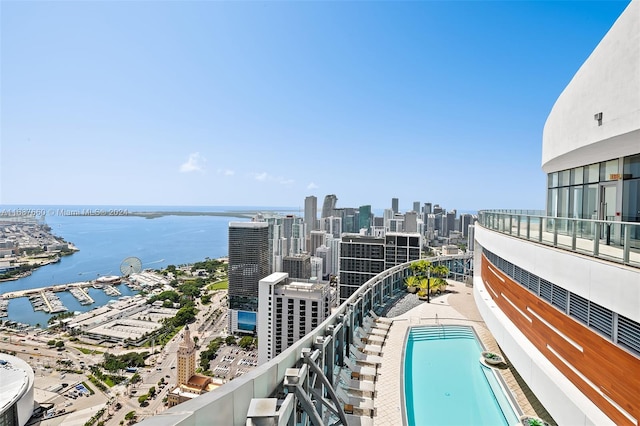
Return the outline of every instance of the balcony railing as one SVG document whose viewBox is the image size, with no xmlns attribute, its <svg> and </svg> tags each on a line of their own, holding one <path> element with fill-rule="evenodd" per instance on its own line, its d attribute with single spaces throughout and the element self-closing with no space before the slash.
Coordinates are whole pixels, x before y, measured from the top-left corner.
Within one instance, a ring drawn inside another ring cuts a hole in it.
<svg viewBox="0 0 640 426">
<path fill-rule="evenodd" d="M 346 366 L 345 359 L 349 358 L 349 347 L 353 342 L 356 328 L 362 325 L 371 311 L 377 312 L 402 297 L 405 288 L 404 279 L 411 274 L 409 267 L 412 261 L 392 267 L 372 278 L 360 287 L 324 321 L 310 333 L 299 340 L 273 359 L 219 388 L 160 413 L 144 419 L 141 424 L 147 426 L 235 425 L 240 426 L 264 424 L 284 425 L 292 424 L 321 426 L 327 424 L 359 424 L 360 420 L 345 413 L 341 399 L 335 392 L 339 379 L 337 369 Z M 434 264 L 468 265 L 472 257 L 471 253 L 462 255 L 427 258 Z M 466 272 L 473 273 L 469 268 Z"/>
<path fill-rule="evenodd" d="M 640 267 L 640 223 L 634 222 L 623 222 L 615 220 L 599 220 L 553 217 L 543 215 L 542 212 L 510 210 L 501 210 L 491 211 L 487 210 L 478 212 L 478 221 L 481 226 L 504 234 L 534 242 L 595 257 L 605 260 L 636 267 Z"/>
</svg>

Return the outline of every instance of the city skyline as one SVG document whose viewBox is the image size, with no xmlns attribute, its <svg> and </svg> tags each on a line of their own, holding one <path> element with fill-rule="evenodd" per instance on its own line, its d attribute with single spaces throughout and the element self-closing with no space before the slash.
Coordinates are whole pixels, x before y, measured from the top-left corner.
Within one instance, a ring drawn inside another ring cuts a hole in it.
<svg viewBox="0 0 640 426">
<path fill-rule="evenodd" d="M 558 95 L 629 2 L 482 2 L 332 3 L 128 2 L 7 2 L 1 3 L 1 96 L 0 204 L 36 204 L 236 206 L 264 205 L 302 207 L 306 196 L 338 195 L 338 207 L 370 204 L 375 209 L 389 208 L 392 197 L 400 199 L 400 210 L 407 211 L 415 200 L 429 201 L 461 211 L 497 208 L 543 209 L 545 204 L 540 144 L 544 122 Z"/>
</svg>

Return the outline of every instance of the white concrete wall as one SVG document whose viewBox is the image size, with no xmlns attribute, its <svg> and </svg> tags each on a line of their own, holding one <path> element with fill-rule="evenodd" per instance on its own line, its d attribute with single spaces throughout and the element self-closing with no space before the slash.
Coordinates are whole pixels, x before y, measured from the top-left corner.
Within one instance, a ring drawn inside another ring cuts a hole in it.
<svg viewBox="0 0 640 426">
<path fill-rule="evenodd" d="M 506 316 L 492 300 L 480 276 L 479 269 L 474 269 L 478 271 L 474 279 L 474 297 L 478 308 L 487 326 L 505 354 L 529 387 L 559 425 L 596 425 L 601 426 L 615 424 L 539 352 L 535 347 Z"/>
<path fill-rule="evenodd" d="M 640 128 L 640 0 L 632 1 L 575 75 L 555 103 L 544 127 L 542 157 L 542 166 L 545 173 L 571 168 L 634 154 L 639 152 Z M 602 126 L 598 126 L 598 122 L 594 118 L 594 114 L 603 112 Z"/>
</svg>

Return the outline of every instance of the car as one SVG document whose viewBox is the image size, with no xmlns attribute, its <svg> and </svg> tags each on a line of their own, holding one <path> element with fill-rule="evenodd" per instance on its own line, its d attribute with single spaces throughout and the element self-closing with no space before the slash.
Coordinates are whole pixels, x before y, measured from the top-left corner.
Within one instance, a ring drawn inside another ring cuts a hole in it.
<svg viewBox="0 0 640 426">
<path fill-rule="evenodd" d="M 170 378 L 170 375 L 167 375 L 164 377 L 169 378 Z"/>
<path fill-rule="evenodd" d="M 175 369 L 175 366 L 171 366 L 171 369 Z"/>
</svg>

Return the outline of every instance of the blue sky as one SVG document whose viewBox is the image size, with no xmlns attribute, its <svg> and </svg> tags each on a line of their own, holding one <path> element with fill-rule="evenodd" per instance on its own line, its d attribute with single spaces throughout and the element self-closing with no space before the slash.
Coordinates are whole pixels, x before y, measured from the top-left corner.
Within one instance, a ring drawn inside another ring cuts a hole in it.
<svg viewBox="0 0 640 426">
<path fill-rule="evenodd" d="M 300 2 L 128 1 L 5 1 L 0 2 L 0 133 L 0 204 L 303 206 L 305 196 L 337 194 L 339 208 L 370 204 L 376 209 L 389 208 L 392 196 L 400 199 L 400 210 L 410 210 L 413 201 L 437 203 L 448 209 L 473 210 L 490 208 L 543 209 L 545 205 L 545 177 L 540 167 L 543 124 L 557 97 L 629 2 L 527 1 Z"/>
</svg>

